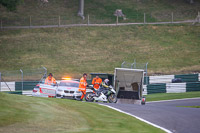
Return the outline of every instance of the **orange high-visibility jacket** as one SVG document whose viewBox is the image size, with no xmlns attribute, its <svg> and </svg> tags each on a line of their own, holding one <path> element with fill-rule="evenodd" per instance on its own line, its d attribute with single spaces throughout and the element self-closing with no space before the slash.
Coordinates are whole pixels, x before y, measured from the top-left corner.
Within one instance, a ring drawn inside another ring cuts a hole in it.
<svg viewBox="0 0 200 133">
<path fill-rule="evenodd" d="M 102 79 L 100 78 L 95 78 L 92 80 L 92 84 L 93 84 L 95 89 L 99 89 L 100 84 L 102 83 Z"/>
<path fill-rule="evenodd" d="M 57 84 L 56 83 L 55 77 L 54 79 L 52 76 L 51 81 L 48 76 L 45 80 L 45 84 L 50 85 L 53 83 L 53 84 Z"/>
<path fill-rule="evenodd" d="M 87 83 L 86 78 L 85 80 L 83 76 L 80 80 L 79 87 L 80 88 L 82 89 L 80 90 L 85 90 L 86 92 Z"/>
</svg>

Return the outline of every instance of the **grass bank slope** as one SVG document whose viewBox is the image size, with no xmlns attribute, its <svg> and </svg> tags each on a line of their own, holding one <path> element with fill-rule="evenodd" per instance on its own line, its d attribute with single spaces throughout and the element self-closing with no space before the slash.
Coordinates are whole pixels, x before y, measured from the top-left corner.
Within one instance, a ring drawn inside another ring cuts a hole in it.
<svg viewBox="0 0 200 133">
<path fill-rule="evenodd" d="M 172 74 L 181 73 L 200 72 L 200 60 L 199 56 L 200 46 L 200 26 L 174 25 L 153 25 L 155 26 L 147 25 L 142 25 L 140 26 L 129 26 L 107 27 L 83 27 L 61 28 L 37 29 L 1 30 L 0 35 L 0 71 L 9 70 L 29 69 L 41 67 L 41 65 L 45 66 L 49 71 L 55 74 L 56 78 L 60 78 L 64 75 L 79 76 L 85 72 L 89 73 L 96 72 L 113 73 L 115 67 L 121 67 L 121 63 L 124 61 L 131 62 L 136 58 L 136 62 L 149 62 L 148 69 L 148 73 L 153 73 Z"/>
<path fill-rule="evenodd" d="M 200 0 L 195 0 L 195 4 L 190 4 L 185 1 L 187 0 L 175 0 L 177 1 L 171 0 L 108 0 L 85 0 L 85 15 L 90 14 L 92 19 L 97 21 L 95 22 L 99 22 L 101 21 L 109 23 L 110 22 L 115 22 L 114 11 L 117 9 L 122 9 L 124 13 L 128 19 L 122 22 L 139 22 L 143 21 L 143 16 L 146 12 L 146 21 L 162 21 L 171 20 L 171 12 L 174 12 L 174 19 L 180 20 L 193 19 L 197 16 L 197 12 L 199 11 L 200 4 Z M 48 19 L 49 18 L 58 18 L 58 15 L 60 15 L 62 19 L 66 19 L 65 23 L 69 21 L 70 22 L 81 21 L 79 17 L 77 17 L 79 2 L 78 0 L 48 0 L 49 2 L 45 4 L 41 4 L 40 0 L 35 1 L 31 0 L 24 0 L 24 3 L 17 7 L 17 11 L 13 12 L 9 12 L 2 6 L 0 6 L 0 18 L 5 21 L 11 19 L 9 20 L 15 21 L 23 19 L 23 21 L 29 21 L 29 16 L 32 16 L 33 23 L 34 25 L 34 21 L 45 21 L 38 18 Z M 18 24 L 16 21 L 16 25 L 23 22 L 18 21 Z M 96 17 L 94 18 L 92 16 Z M 48 20 L 51 21 L 53 20 Z"/>
<path fill-rule="evenodd" d="M 164 132 L 159 129 L 155 128 L 136 119 L 127 115 L 123 114 L 108 108 L 92 103 L 85 103 L 76 101 L 59 99 L 39 98 L 22 96 L 11 94 L 0 93 L 0 132 L 13 133 L 28 133 L 26 132 L 35 133 L 45 133 L 49 132 L 58 133 L 71 133 L 75 132 L 86 133 L 110 133 L 116 132 L 133 133 L 131 132 L 138 133 L 144 132 L 147 133 L 151 132 L 154 133 L 159 133 Z"/>
</svg>

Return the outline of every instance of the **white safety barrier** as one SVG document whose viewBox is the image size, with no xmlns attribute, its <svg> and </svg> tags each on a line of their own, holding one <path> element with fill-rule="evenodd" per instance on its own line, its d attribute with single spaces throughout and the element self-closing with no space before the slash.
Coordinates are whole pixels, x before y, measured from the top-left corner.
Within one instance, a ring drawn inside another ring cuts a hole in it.
<svg viewBox="0 0 200 133">
<path fill-rule="evenodd" d="M 4 83 L 6 82 L 1 82 L 1 87 L 0 88 L 1 90 L 0 91 L 10 91 L 11 88 L 11 91 L 15 91 L 15 82 L 8 82 Z M 10 89 L 9 90 L 9 88 L 10 88 Z"/>
<path fill-rule="evenodd" d="M 200 73 L 198 76 L 198 81 L 200 81 Z"/>
<path fill-rule="evenodd" d="M 22 95 L 31 96 L 32 96 L 32 90 L 30 91 L 29 89 L 28 91 L 24 91 L 23 90 Z"/>
<path fill-rule="evenodd" d="M 173 81 L 171 80 L 175 78 L 175 75 L 162 75 L 160 76 L 149 76 L 149 84 L 158 83 L 170 83 Z"/>
<path fill-rule="evenodd" d="M 143 95 L 147 95 L 147 85 L 143 85 Z"/>
<path fill-rule="evenodd" d="M 169 93 L 181 93 L 186 92 L 186 83 L 166 83 L 166 92 Z"/>
</svg>

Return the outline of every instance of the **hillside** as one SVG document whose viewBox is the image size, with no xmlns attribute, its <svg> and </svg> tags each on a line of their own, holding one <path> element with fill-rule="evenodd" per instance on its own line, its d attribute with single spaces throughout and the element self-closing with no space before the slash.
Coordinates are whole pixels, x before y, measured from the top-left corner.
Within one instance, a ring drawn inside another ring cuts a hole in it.
<svg viewBox="0 0 200 133">
<path fill-rule="evenodd" d="M 163 21 L 171 21 L 171 13 L 173 12 L 174 21 L 192 19 L 196 18 L 200 5 L 200 0 L 195 0 L 195 4 L 189 4 L 184 0 L 134 0 L 85 0 L 85 13 L 86 19 L 88 14 L 90 15 L 90 23 L 115 23 L 116 17 L 113 15 L 116 9 L 121 9 L 126 16 L 126 20 L 119 19 L 119 22 L 144 22 L 144 12 L 146 15 L 146 22 Z M 24 3 L 17 7 L 17 11 L 13 12 L 7 11 L 4 7 L 0 6 L 0 17 L 3 26 L 8 26 L 29 25 L 30 17 L 31 15 L 31 25 L 53 25 L 58 24 L 58 16 L 60 16 L 61 22 L 62 25 L 66 24 L 77 23 L 87 23 L 87 20 L 82 21 L 77 15 L 78 9 L 78 4 L 79 6 L 78 0 L 49 0 L 49 2 L 45 4 L 41 4 L 40 0 L 24 0 Z"/>
<path fill-rule="evenodd" d="M 51 132 L 56 133 L 72 133 L 76 132 L 81 133 L 111 133 L 115 132 L 130 133 L 135 132 L 133 133 L 148 132 L 160 133 L 165 132 L 140 121 L 134 118 L 129 116 L 113 110 L 106 107 L 101 106 L 95 103 L 86 103 L 73 100 L 61 99 L 56 99 L 31 97 L 0 93 L 0 132 L 11 133 L 28 133 L 26 132 L 35 133 L 47 133 Z"/>
<path fill-rule="evenodd" d="M 0 71 L 7 70 L 31 69 L 41 67 L 41 65 L 46 67 L 49 72 L 53 72 L 57 78 L 61 78 L 64 75 L 70 75 L 79 78 L 83 72 L 89 73 L 94 72 L 113 73 L 115 67 L 121 67 L 121 63 L 124 61 L 131 62 L 135 59 L 139 63 L 149 62 L 148 69 L 149 74 L 171 74 L 200 72 L 200 60 L 199 56 L 200 46 L 200 26 L 176 25 L 142 25 L 140 26 L 129 26 L 107 27 L 83 27 L 61 28 L 35 29 L 4 30 L 0 31 Z"/>
<path fill-rule="evenodd" d="M 198 25 L 194 26 L 188 25 L 141 25 L 137 26 L 100 27 L 83 27 L 61 28 L 37 29 L 0 30 L 0 72 L 10 70 L 29 69 L 38 68 L 45 65 L 49 72 L 53 72 L 58 80 L 64 75 L 69 75 L 79 79 L 81 74 L 85 72 L 89 73 L 96 72 L 113 73 L 115 67 L 120 67 L 123 61 L 132 62 L 135 58 L 138 63 L 148 62 L 148 74 L 170 74 L 189 73 L 200 72 L 200 66 L 199 54 L 200 46 L 200 28 Z M 146 22 L 161 21 L 171 21 L 171 12 L 174 12 L 174 21 L 181 20 L 194 19 L 200 6 L 200 0 L 195 0 L 195 4 L 189 4 L 182 0 L 108 0 L 85 0 L 85 15 L 90 14 L 90 23 L 114 23 L 116 18 L 112 15 L 116 9 L 121 9 L 128 19 L 123 21 L 120 17 L 120 22 L 142 22 L 144 18 L 144 11 L 146 14 Z M 86 23 L 87 20 L 82 21 L 77 15 L 78 5 L 78 0 L 51 0 L 46 4 L 42 4 L 38 1 L 28 0 L 24 0 L 23 4 L 17 7 L 17 11 L 13 12 L 7 11 L 4 7 L 0 6 L 0 19 L 3 26 L 7 26 L 30 25 L 29 21 L 31 18 L 31 25 L 41 25 L 58 24 L 58 17 L 60 14 L 61 24 L 80 23 Z"/>
</svg>

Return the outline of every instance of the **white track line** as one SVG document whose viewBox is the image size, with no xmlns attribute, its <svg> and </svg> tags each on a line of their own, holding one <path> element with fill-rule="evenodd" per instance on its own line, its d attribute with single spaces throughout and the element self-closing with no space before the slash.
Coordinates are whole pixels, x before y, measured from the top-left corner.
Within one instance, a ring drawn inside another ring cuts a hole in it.
<svg viewBox="0 0 200 133">
<path fill-rule="evenodd" d="M 179 99 L 165 100 L 156 101 L 146 102 L 147 103 L 153 103 L 164 102 L 175 101 L 188 100 L 196 99 L 200 99 L 200 97 L 195 97 L 197 98 L 187 98 Z"/>
<path fill-rule="evenodd" d="M 171 131 L 160 126 L 150 122 L 139 117 L 132 114 L 128 113 L 116 108 L 109 106 L 110 105 L 98 104 L 104 106 L 105 106 L 112 109 L 117 111 L 128 115 L 136 118 L 137 119 L 142 121 L 153 126 L 162 130 L 168 133 L 173 133 Z"/>
</svg>

